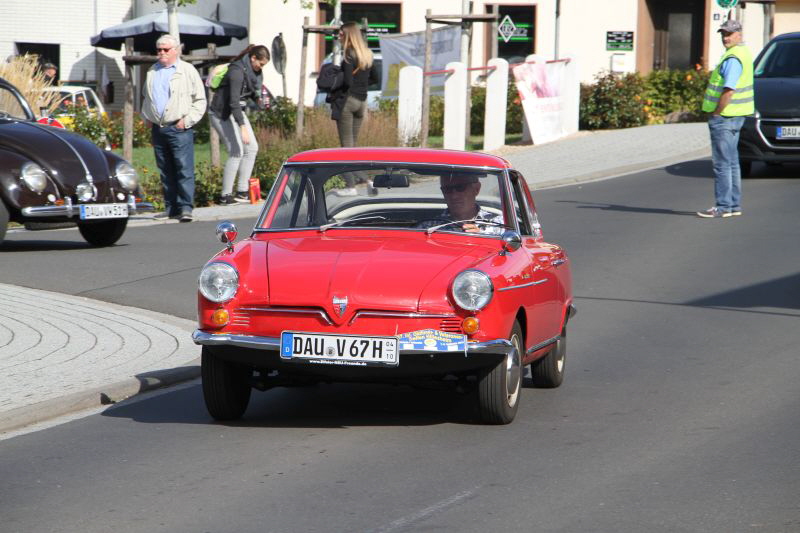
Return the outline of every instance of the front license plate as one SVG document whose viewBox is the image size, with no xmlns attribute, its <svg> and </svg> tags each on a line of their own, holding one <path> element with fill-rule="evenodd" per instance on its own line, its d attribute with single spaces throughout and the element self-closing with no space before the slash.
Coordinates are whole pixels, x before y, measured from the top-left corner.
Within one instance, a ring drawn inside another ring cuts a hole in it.
<svg viewBox="0 0 800 533">
<path fill-rule="evenodd" d="M 121 218 L 128 218 L 128 205 L 119 203 L 117 204 L 80 204 L 80 218 L 85 220 L 90 219 Z"/>
<path fill-rule="evenodd" d="M 783 127 L 777 127 L 777 138 L 781 139 L 796 138 L 800 138 L 800 126 L 787 126 Z"/>
<path fill-rule="evenodd" d="M 393 337 L 361 336 L 300 333 L 296 332 L 282 332 L 281 339 L 281 357 L 288 360 L 322 364 L 332 364 L 356 366 L 396 366 L 398 362 L 397 338 Z"/>
</svg>

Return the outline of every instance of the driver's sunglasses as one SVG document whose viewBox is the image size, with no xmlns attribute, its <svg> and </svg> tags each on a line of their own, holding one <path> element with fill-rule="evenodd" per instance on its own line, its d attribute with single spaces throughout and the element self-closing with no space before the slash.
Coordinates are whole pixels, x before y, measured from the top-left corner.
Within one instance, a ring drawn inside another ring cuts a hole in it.
<svg viewBox="0 0 800 533">
<path fill-rule="evenodd" d="M 165 52 L 165 53 L 170 51 L 174 47 L 171 47 L 167 48 L 156 48 L 156 51 L 159 52 Z"/>
<path fill-rule="evenodd" d="M 467 188 L 469 184 L 467 183 L 460 184 L 456 184 L 452 185 L 441 186 L 441 190 L 444 194 L 448 194 L 454 192 L 464 192 Z"/>
</svg>

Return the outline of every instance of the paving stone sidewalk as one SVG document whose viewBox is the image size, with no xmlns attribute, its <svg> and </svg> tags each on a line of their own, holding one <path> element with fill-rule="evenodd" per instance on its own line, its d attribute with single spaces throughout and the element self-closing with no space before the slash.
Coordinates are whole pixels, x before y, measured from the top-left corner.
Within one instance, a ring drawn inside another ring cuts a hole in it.
<svg viewBox="0 0 800 533">
<path fill-rule="evenodd" d="M 0 434 L 60 415 L 117 401 L 147 390 L 195 378 L 199 375 L 198 357 L 200 350 L 189 338 L 195 326 L 194 322 L 153 312 L 83 298 L 0 284 L 0 357 Z M 496 151 L 521 171 L 534 189 L 606 178 L 708 156 L 711 152 L 706 123 L 662 125 L 601 132 L 580 132 L 566 139 L 538 146 L 509 146 Z M 193 216 L 197 221 L 241 220 L 241 231 L 247 233 L 264 203 L 196 208 Z M 157 220 L 149 215 L 140 215 L 129 223 L 133 226 L 179 223 L 175 220 Z"/>
</svg>

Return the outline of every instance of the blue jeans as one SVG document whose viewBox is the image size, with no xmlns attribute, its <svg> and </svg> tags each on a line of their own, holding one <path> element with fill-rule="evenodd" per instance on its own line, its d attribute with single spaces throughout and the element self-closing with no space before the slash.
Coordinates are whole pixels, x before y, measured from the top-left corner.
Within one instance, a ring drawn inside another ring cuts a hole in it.
<svg viewBox="0 0 800 533">
<path fill-rule="evenodd" d="M 740 132 L 745 120 L 744 116 L 728 117 L 712 115 L 708 121 L 711 142 L 713 169 L 715 178 L 715 206 L 723 211 L 740 210 L 741 192 L 741 176 L 737 146 Z"/>
<path fill-rule="evenodd" d="M 181 130 L 173 126 L 160 127 L 154 124 L 152 128 L 152 141 L 157 165 L 160 171 L 160 176 L 164 194 L 165 210 L 169 216 L 178 216 L 183 213 L 192 213 L 195 186 L 194 169 L 194 131 L 190 129 Z"/>
</svg>

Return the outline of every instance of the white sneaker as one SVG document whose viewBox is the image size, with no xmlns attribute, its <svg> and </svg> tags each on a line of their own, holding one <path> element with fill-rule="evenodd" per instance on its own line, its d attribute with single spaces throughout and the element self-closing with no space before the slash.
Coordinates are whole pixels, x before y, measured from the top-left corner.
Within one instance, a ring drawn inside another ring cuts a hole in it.
<svg viewBox="0 0 800 533">
<path fill-rule="evenodd" d="M 357 196 L 358 194 L 356 188 L 352 187 L 350 188 L 340 189 L 336 191 L 335 190 L 335 195 L 338 196 L 342 197 L 349 196 Z"/>
</svg>

